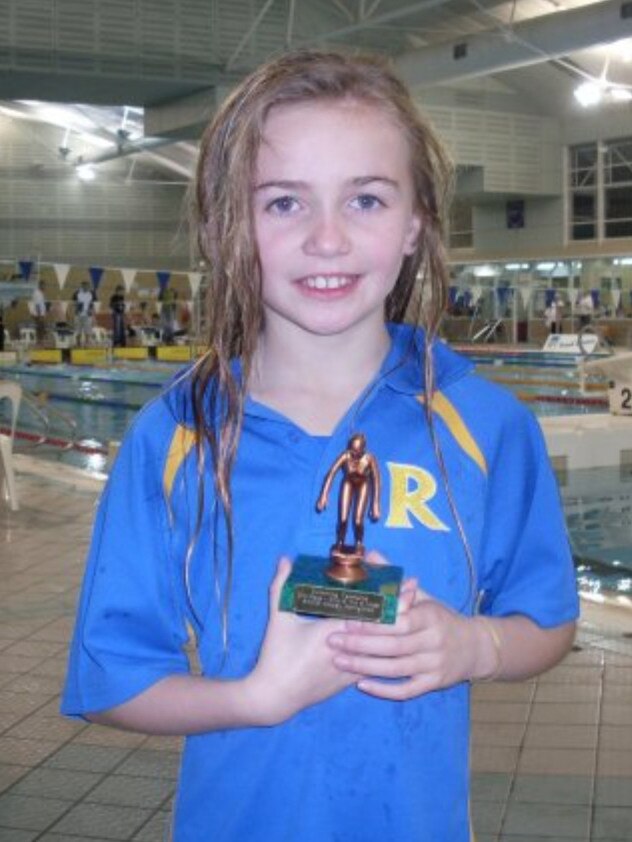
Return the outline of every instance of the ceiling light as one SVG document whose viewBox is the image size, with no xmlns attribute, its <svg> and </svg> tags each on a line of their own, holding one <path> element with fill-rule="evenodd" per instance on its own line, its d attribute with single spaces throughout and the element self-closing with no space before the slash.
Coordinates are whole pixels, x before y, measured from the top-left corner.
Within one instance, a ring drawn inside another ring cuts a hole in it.
<svg viewBox="0 0 632 842">
<path fill-rule="evenodd" d="M 95 169 L 91 166 L 86 164 L 86 165 L 77 166 L 76 170 L 78 177 L 83 181 L 93 181 L 96 177 Z"/>
<path fill-rule="evenodd" d="M 617 102 L 627 102 L 632 101 L 632 90 L 627 88 L 619 87 L 611 87 L 608 92 L 612 99 Z"/>
<path fill-rule="evenodd" d="M 584 107 L 594 106 L 600 103 L 603 98 L 603 88 L 599 83 L 587 81 L 579 85 L 574 91 L 574 95 L 578 102 Z"/>
<path fill-rule="evenodd" d="M 632 61 L 632 39 L 624 39 L 611 45 L 611 51 L 622 61 L 626 63 Z"/>
</svg>

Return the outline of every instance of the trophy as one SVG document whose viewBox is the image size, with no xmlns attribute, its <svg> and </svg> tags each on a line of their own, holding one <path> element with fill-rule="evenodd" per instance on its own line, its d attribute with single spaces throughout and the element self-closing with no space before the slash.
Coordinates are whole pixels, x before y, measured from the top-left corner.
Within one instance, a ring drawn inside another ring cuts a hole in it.
<svg viewBox="0 0 632 842">
<path fill-rule="evenodd" d="M 335 540 L 328 558 L 302 555 L 296 559 L 291 573 L 283 588 L 280 603 L 281 610 L 310 615 L 369 621 L 380 623 L 394 623 L 397 615 L 397 604 L 403 573 L 402 567 L 386 565 L 370 565 L 365 562 L 364 523 L 367 512 L 373 521 L 379 520 L 380 475 L 377 463 L 373 455 L 367 452 L 365 435 L 355 433 L 349 440 L 346 448 L 335 461 L 327 473 L 316 506 L 317 511 L 321 512 L 327 507 L 332 484 L 337 473 L 342 472 L 338 506 L 338 517 Z M 351 516 L 354 540 L 351 545 L 345 541 Z"/>
</svg>

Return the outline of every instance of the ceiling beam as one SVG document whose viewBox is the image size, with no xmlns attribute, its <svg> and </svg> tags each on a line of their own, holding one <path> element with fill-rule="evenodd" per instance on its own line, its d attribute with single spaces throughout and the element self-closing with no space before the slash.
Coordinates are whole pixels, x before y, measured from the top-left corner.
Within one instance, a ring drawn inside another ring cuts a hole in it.
<svg viewBox="0 0 632 842">
<path fill-rule="evenodd" d="M 590 5 L 540 16 L 515 25 L 484 33 L 464 37 L 439 46 L 429 47 L 405 53 L 396 61 L 400 73 L 410 85 L 426 85 L 474 77 L 528 66 L 564 56 L 575 51 L 612 43 L 632 36 L 632 3 L 628 0 L 606 0 Z"/>
</svg>

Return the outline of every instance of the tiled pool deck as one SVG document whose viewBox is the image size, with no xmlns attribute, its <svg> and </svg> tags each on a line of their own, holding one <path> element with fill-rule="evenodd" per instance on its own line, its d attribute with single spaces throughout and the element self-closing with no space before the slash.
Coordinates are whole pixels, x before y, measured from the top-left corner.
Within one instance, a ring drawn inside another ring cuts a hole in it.
<svg viewBox="0 0 632 842">
<path fill-rule="evenodd" d="M 0 842 L 65 842 L 119 840 L 158 842 L 165 838 L 178 761 L 179 740 L 141 736 L 65 720 L 58 715 L 58 696 L 66 664 L 66 650 L 97 493 L 22 473 L 17 477 L 22 509 L 14 514 L 0 504 Z M 478 842 L 539 842 L 557 840 L 616 842 L 632 840 L 632 638 L 632 618 L 595 621 L 592 610 L 583 617 L 576 649 L 558 667 L 538 679 L 514 684 L 487 683 L 474 687 L 473 710 L 472 809 Z"/>
</svg>

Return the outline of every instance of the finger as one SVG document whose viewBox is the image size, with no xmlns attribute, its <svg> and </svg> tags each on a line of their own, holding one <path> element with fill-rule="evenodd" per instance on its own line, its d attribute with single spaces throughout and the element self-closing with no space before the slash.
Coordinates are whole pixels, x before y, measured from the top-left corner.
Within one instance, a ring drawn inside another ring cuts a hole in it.
<svg viewBox="0 0 632 842">
<path fill-rule="evenodd" d="M 404 583 L 400 591 L 400 594 L 398 602 L 398 608 L 397 612 L 398 616 L 410 610 L 415 603 L 417 590 L 418 590 L 416 579 L 407 579 Z"/>
<path fill-rule="evenodd" d="M 417 636 L 413 635 L 404 636 L 386 635 L 374 636 L 333 633 L 327 639 L 328 644 L 342 657 L 347 656 L 369 656 L 386 658 L 397 658 L 416 654 L 420 654 L 420 642 Z"/>
<path fill-rule="evenodd" d="M 335 655 L 333 661 L 338 669 L 364 676 L 373 676 L 377 678 L 407 678 L 419 672 L 418 657 L 410 655 L 401 657 L 384 657 L 364 655 L 352 655 L 344 653 Z"/>
<path fill-rule="evenodd" d="M 416 602 L 428 601 L 432 601 L 436 602 L 433 596 L 424 590 L 417 584 L 416 593 Z"/>
<path fill-rule="evenodd" d="M 412 678 L 395 683 L 382 681 L 374 679 L 364 679 L 357 683 L 356 687 L 362 692 L 375 697 L 395 701 L 404 701 L 419 696 L 436 689 L 435 683 L 432 679 L 416 676 Z"/>
<path fill-rule="evenodd" d="M 281 594 L 282 588 L 291 571 L 292 564 L 288 557 L 283 556 L 279 560 L 275 574 L 270 586 L 270 605 L 271 611 L 277 610 Z"/>
<path fill-rule="evenodd" d="M 382 554 L 375 550 L 371 550 L 366 553 L 365 559 L 367 563 L 372 564 L 378 566 L 388 566 L 390 563 Z"/>
</svg>

